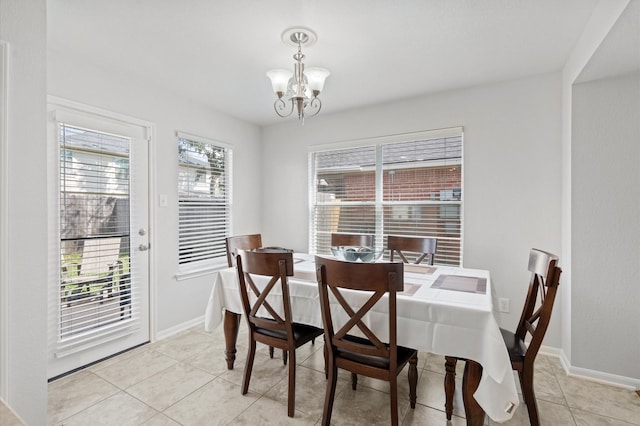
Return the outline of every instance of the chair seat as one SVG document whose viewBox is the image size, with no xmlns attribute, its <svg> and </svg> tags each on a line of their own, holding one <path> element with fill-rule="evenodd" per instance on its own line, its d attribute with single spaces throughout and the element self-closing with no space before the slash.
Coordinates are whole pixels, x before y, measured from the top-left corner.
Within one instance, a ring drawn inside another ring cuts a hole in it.
<svg viewBox="0 0 640 426">
<path fill-rule="evenodd" d="M 337 356 L 351 361 L 377 368 L 385 369 L 389 369 L 389 358 L 361 354 L 346 350 L 339 347 L 337 349 Z M 400 370 L 417 351 L 413 349 L 400 346 L 397 346 L 397 363 Z M 369 346 L 373 346 L 369 340 L 355 336 L 347 335 L 344 340 L 347 340 L 356 343 Z"/>
<path fill-rule="evenodd" d="M 312 340 L 314 338 L 323 334 L 323 329 L 304 324 L 292 323 L 294 338 L 297 346 Z M 283 330 L 274 330 L 256 327 L 256 332 L 259 334 L 279 339 L 287 342 L 287 333 Z"/>
<path fill-rule="evenodd" d="M 524 358 L 527 351 L 527 348 L 523 341 L 517 336 L 514 333 L 504 329 L 500 328 L 501 333 L 505 343 L 511 361 L 521 362 Z"/>
</svg>

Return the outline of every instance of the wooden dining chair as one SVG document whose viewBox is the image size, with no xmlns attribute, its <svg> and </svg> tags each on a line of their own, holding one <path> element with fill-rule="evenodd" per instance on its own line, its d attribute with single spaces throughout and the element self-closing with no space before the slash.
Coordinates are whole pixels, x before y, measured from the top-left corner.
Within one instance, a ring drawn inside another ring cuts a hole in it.
<svg viewBox="0 0 640 426">
<path fill-rule="evenodd" d="M 248 235 L 243 235 L 228 237 L 225 239 L 228 264 L 229 267 L 236 267 L 236 256 L 237 250 L 248 250 L 257 249 L 262 247 L 262 241 L 261 234 L 246 234 Z M 272 359 L 274 356 L 274 350 L 273 346 L 269 346 L 269 354 Z M 287 360 L 286 351 L 283 351 L 283 361 L 286 366 Z"/>
<path fill-rule="evenodd" d="M 292 251 L 283 250 L 279 253 L 272 249 L 266 252 L 238 250 L 236 258 L 241 298 L 245 315 L 249 328 L 249 348 L 245 368 L 242 389 L 243 396 L 248 391 L 256 349 L 256 342 L 260 342 L 286 351 L 289 362 L 288 405 L 288 416 L 293 418 L 295 410 L 295 374 L 296 364 L 295 349 L 323 334 L 323 330 L 312 326 L 293 322 L 292 318 L 288 282 L 288 277 L 293 276 L 293 256 Z M 254 280 L 258 275 L 269 280 L 264 286 L 256 284 Z"/>
<path fill-rule="evenodd" d="M 433 265 L 435 255 L 437 248 L 437 238 L 429 237 L 419 237 L 401 236 L 389 235 L 387 239 L 387 247 L 390 252 L 390 261 L 394 262 L 395 254 L 397 254 L 404 263 L 411 263 L 418 264 L 422 262 L 426 259 L 426 264 Z M 412 262 L 410 262 L 405 253 L 407 252 L 416 253 L 416 259 Z"/>
<path fill-rule="evenodd" d="M 363 247 L 374 247 L 374 235 L 368 234 L 357 234 L 335 233 L 331 233 L 331 246 L 334 247 L 346 246 Z"/>
<path fill-rule="evenodd" d="M 246 250 L 254 249 L 262 247 L 262 241 L 261 234 L 250 234 L 246 235 L 243 235 L 227 237 L 225 240 L 226 246 L 226 253 L 229 267 L 233 267 L 236 266 L 235 258 L 237 249 Z"/>
<path fill-rule="evenodd" d="M 534 362 L 549 324 L 562 269 L 557 266 L 558 256 L 534 248 L 530 252 L 528 269 L 531 273 L 528 291 L 519 323 L 515 333 L 506 330 L 500 329 L 511 360 L 512 369 L 518 372 L 523 397 L 526 404 L 531 426 L 540 425 L 534 388 Z M 445 378 L 446 410 L 447 420 L 451 419 L 453 408 L 453 398 L 455 390 L 455 368 L 457 361 L 463 359 L 455 357 L 446 357 L 446 374 Z M 530 339 L 528 344 L 524 343 L 529 335 Z"/>
<path fill-rule="evenodd" d="M 390 382 L 390 410 L 392 425 L 398 425 L 397 376 L 407 363 L 409 363 L 410 407 L 415 409 L 416 399 L 417 371 L 417 351 L 413 349 L 397 346 L 397 328 L 396 291 L 403 291 L 403 263 L 361 263 L 347 262 L 316 256 L 315 259 L 325 339 L 326 365 L 328 376 L 323 413 L 322 425 L 330 425 L 337 379 L 337 369 L 341 368 L 352 373 L 352 389 L 356 389 L 358 374 Z M 388 343 L 383 343 L 379 336 L 370 329 L 363 318 L 386 294 L 387 300 L 380 303 L 388 303 Z M 359 292 L 364 299 L 358 304 L 357 313 L 349 303 L 345 293 Z M 335 314 L 346 314 L 346 323 L 335 330 L 332 315 L 335 306 Z M 334 304 L 329 302 L 329 291 L 338 303 Z M 353 333 L 358 331 L 366 337 L 358 337 Z"/>
</svg>

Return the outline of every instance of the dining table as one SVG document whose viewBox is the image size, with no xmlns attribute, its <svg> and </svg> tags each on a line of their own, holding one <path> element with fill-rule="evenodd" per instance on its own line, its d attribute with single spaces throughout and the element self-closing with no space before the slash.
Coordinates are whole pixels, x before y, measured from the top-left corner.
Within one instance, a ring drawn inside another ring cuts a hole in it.
<svg viewBox="0 0 640 426">
<path fill-rule="evenodd" d="M 435 354 L 466 359 L 462 389 L 467 425 L 484 425 L 485 414 L 497 422 L 509 421 L 519 404 L 519 399 L 508 353 L 494 313 L 493 292 L 489 271 L 444 265 L 419 265 L 405 264 L 404 269 L 404 290 L 397 293 L 397 341 L 400 345 Z M 205 313 L 205 330 L 213 331 L 223 323 L 226 349 L 225 356 L 228 369 L 233 369 L 242 308 L 237 271 L 234 266 L 217 271 Z M 304 253 L 294 253 L 294 275 L 288 279 L 293 321 L 318 327 L 323 326 L 316 277 L 315 256 Z M 364 320 L 376 334 L 388 335 L 388 304 L 380 303 Z"/>
</svg>

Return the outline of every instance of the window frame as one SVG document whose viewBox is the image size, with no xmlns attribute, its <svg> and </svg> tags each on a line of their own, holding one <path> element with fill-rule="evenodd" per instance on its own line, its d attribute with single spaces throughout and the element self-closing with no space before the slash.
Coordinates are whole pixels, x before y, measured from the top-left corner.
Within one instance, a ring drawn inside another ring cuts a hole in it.
<svg viewBox="0 0 640 426">
<path fill-rule="evenodd" d="M 233 175 L 232 167 L 233 163 L 233 146 L 219 141 L 183 132 L 176 132 L 176 148 L 177 150 L 182 140 L 210 145 L 217 149 L 223 149 L 225 153 L 224 158 L 224 194 L 226 209 L 226 214 L 223 216 L 225 225 L 221 242 L 217 243 L 215 248 L 221 252 L 213 257 L 199 260 L 193 260 L 181 263 L 181 234 L 179 229 L 181 222 L 181 204 L 186 198 L 180 194 L 180 183 L 181 164 L 179 156 L 179 151 L 176 151 L 177 178 L 178 180 L 176 187 L 177 194 L 178 220 L 178 237 L 177 260 L 178 270 L 175 277 L 179 281 L 209 274 L 214 271 L 226 266 L 226 252 L 224 249 L 224 238 L 230 236 L 232 227 L 233 195 L 232 181 Z"/>
<path fill-rule="evenodd" d="M 464 230 L 464 136 L 463 126 L 441 129 L 393 135 L 342 142 L 309 146 L 308 158 L 308 198 L 309 204 L 308 218 L 309 234 L 308 249 L 309 253 L 316 254 L 317 238 L 315 210 L 317 206 L 332 205 L 326 202 L 318 202 L 316 198 L 317 192 L 316 182 L 315 157 L 316 153 L 323 153 L 354 148 L 375 147 L 376 152 L 375 169 L 375 201 L 355 202 L 350 201 L 342 202 L 341 206 L 366 205 L 375 205 L 375 232 L 376 250 L 381 251 L 385 249 L 384 244 L 386 237 L 384 226 L 384 211 L 394 205 L 394 201 L 384 200 L 383 174 L 387 166 L 383 164 L 382 147 L 388 145 L 434 139 L 460 137 L 461 145 L 460 158 L 449 163 L 459 165 L 460 169 L 460 192 L 457 199 L 446 202 L 459 208 L 459 235 L 459 265 L 463 266 Z M 421 205 L 442 204 L 441 200 L 433 201 L 426 201 L 410 200 L 410 204 Z M 448 164 L 446 158 L 443 163 Z"/>
</svg>

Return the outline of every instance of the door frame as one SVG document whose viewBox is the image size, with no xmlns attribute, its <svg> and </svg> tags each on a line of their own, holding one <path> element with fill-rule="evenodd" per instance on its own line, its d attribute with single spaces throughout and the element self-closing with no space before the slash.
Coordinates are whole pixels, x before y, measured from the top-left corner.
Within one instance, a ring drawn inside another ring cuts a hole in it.
<svg viewBox="0 0 640 426">
<path fill-rule="evenodd" d="M 155 139 L 156 129 L 155 123 L 74 101 L 51 95 L 47 95 L 47 107 L 54 110 L 58 108 L 74 112 L 96 116 L 130 125 L 138 126 L 145 129 L 148 145 L 147 163 L 148 167 L 148 241 L 152 248 L 156 240 L 155 223 L 155 183 L 156 169 L 154 160 L 156 156 Z M 156 299 L 155 288 L 152 284 L 155 280 L 156 261 L 155 250 L 151 249 L 149 253 L 148 266 L 148 327 L 149 341 L 153 343 L 156 339 Z M 59 195 L 57 166 L 59 154 L 59 149 L 56 144 L 48 143 L 47 153 L 49 170 L 48 197 L 47 206 L 57 205 L 57 199 Z M 48 217 L 49 227 L 48 237 L 49 241 L 48 247 L 58 247 L 59 243 L 59 223 L 58 211 L 50 212 Z M 53 283 L 59 281 L 59 255 L 55 249 L 48 252 L 49 289 Z M 49 116 L 55 112 L 48 111 L 48 121 L 56 121 L 54 117 Z M 131 250 L 135 249 L 132 245 Z"/>
<path fill-rule="evenodd" d="M 5 400 L 8 396 L 8 380 L 9 366 L 8 357 L 9 315 L 8 286 L 9 279 L 8 266 L 8 232 L 9 228 L 8 221 L 9 192 L 8 186 L 8 102 L 9 44 L 0 39 L 0 236 L 0 365 L 0 399 Z"/>
</svg>

